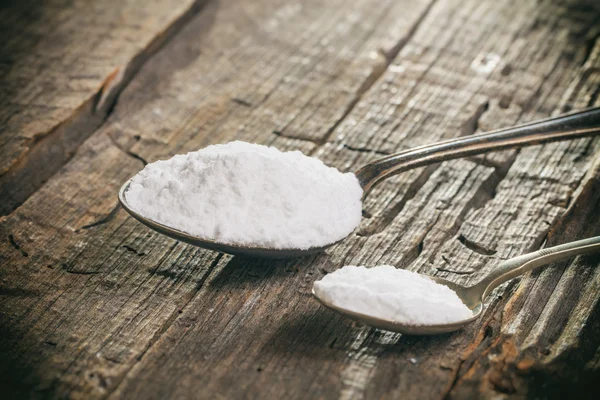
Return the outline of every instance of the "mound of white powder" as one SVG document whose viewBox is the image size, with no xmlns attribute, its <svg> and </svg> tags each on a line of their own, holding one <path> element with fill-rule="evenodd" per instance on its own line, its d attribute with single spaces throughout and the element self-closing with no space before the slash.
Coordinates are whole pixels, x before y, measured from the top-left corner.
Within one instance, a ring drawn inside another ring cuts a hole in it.
<svg viewBox="0 0 600 400">
<path fill-rule="evenodd" d="M 430 279 L 413 272 L 395 268 L 387 265 L 370 268 L 359 266 L 346 266 L 326 276 L 321 280 L 314 283 L 314 290 L 316 295 L 325 302 L 347 310 L 413 326 L 420 325 L 428 325 L 452 323 L 472 317 L 472 313 L 453 290 Z"/>
<path fill-rule="evenodd" d="M 205 239 L 233 245 L 281 249 L 304 249 L 328 245 L 344 238 L 354 230 L 360 222 L 362 189 L 353 173 L 340 173 L 317 159 L 306 156 L 299 151 L 281 152 L 275 148 L 237 141 L 226 144 L 210 146 L 201 150 L 150 164 L 134 177 L 125 196 L 128 203 L 133 210 L 145 217 L 165 225 Z"/>
</svg>

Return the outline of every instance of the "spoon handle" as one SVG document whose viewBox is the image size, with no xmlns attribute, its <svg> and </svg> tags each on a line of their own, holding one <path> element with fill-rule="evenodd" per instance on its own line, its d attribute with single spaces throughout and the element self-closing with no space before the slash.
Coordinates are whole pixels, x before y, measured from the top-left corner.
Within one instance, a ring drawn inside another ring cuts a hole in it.
<svg viewBox="0 0 600 400">
<path fill-rule="evenodd" d="M 590 238 L 567 243 L 544 249 L 512 258 L 504 261 L 480 282 L 475 285 L 483 294 L 483 298 L 496 287 L 505 282 L 540 266 L 567 259 L 571 257 L 600 251 L 600 236 Z"/>
<path fill-rule="evenodd" d="M 368 164 L 357 171 L 356 175 L 366 195 L 375 184 L 388 177 L 410 169 L 453 159 L 506 149 L 563 140 L 579 138 L 600 133 L 600 106 L 581 111 L 533 122 L 518 126 L 444 141 L 411 149 L 387 156 Z"/>
</svg>

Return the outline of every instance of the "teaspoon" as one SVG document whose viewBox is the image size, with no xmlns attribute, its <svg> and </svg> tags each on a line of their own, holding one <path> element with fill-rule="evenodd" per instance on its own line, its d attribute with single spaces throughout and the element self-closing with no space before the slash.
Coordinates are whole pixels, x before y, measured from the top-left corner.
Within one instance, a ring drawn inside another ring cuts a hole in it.
<svg viewBox="0 0 600 400">
<path fill-rule="evenodd" d="M 374 186 L 387 177 L 412 169 L 449 160 L 501 150 L 576 138 L 593 135 L 600 133 L 600 107 L 598 107 L 505 129 L 452 139 L 411 149 L 387 156 L 366 165 L 355 173 L 362 188 L 364 198 Z M 121 188 L 118 195 L 119 201 L 125 210 L 139 221 L 157 232 L 190 244 L 209 249 L 240 256 L 275 258 L 288 258 L 304 256 L 320 252 L 337 242 L 325 246 L 306 249 L 276 249 L 227 244 L 191 235 L 144 217 L 131 208 L 127 202 L 125 194 L 131 182 L 131 178 Z"/>
<path fill-rule="evenodd" d="M 446 286 L 455 292 L 462 301 L 473 313 L 471 318 L 447 324 L 427 325 L 409 325 L 391 320 L 386 320 L 339 307 L 317 296 L 313 288 L 312 293 L 323 305 L 346 316 L 364 323 L 373 327 L 404 334 L 419 335 L 426 335 L 446 333 L 457 330 L 478 318 L 483 313 L 483 303 L 486 297 L 498 286 L 505 282 L 540 266 L 559 261 L 575 256 L 600 251 L 600 236 L 599 236 L 555 246 L 509 259 L 503 262 L 478 283 L 472 286 L 465 287 L 441 278 L 424 275 L 438 283 Z M 427 292 L 422 294 L 427 297 Z"/>
</svg>

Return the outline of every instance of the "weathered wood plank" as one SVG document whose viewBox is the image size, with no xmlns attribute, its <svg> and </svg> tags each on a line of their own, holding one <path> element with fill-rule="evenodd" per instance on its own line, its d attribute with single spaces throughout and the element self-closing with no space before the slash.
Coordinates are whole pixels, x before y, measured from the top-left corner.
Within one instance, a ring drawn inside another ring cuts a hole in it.
<svg viewBox="0 0 600 400">
<path fill-rule="evenodd" d="M 369 214 L 359 232 L 325 254 L 284 262 L 246 260 L 193 249 L 150 232 L 115 209 L 117 186 L 148 161 L 234 138 L 305 150 L 340 168 L 352 170 L 380 155 L 436 140 L 545 116 L 564 107 L 582 107 L 597 100 L 599 55 L 592 27 L 599 14 L 591 8 L 581 11 L 569 5 L 448 0 L 405 4 L 389 1 L 374 8 L 370 1 L 289 4 L 277 0 L 250 4 L 212 3 L 139 73 L 125 91 L 107 124 L 82 146 L 73 160 L 15 212 L 3 219 L 0 268 L 2 328 L 0 373 L 12 393 L 78 397 L 294 397 L 388 398 L 493 395 L 506 391 L 505 375 L 520 396 L 537 393 L 528 376 L 516 378 L 511 349 L 548 348 L 551 353 L 535 367 L 545 372 L 564 364 L 563 356 L 581 369 L 587 361 L 575 346 L 597 347 L 597 328 L 578 329 L 580 322 L 596 319 L 595 279 L 588 265 L 582 279 L 564 279 L 544 270 L 497 292 L 482 320 L 457 334 L 431 338 L 404 337 L 359 326 L 321 308 L 309 296 L 313 280 L 346 263 L 388 263 L 464 281 L 474 281 L 503 258 L 538 247 L 553 225 L 557 242 L 588 232 L 559 233 L 582 220 L 597 220 L 591 200 L 596 192 L 592 163 L 599 156 L 597 139 L 543 146 L 470 160 L 459 160 L 397 176 L 376 189 L 365 203 Z M 547 301 L 553 289 L 574 313 L 571 318 Z M 568 205 L 583 214 L 559 219 Z M 542 334 L 557 315 L 560 321 L 548 336 Z M 501 351 L 495 363 L 486 356 Z M 539 300 L 528 300 L 529 290 Z"/>
<path fill-rule="evenodd" d="M 239 302 L 255 292 L 242 285 L 246 280 L 230 275 L 215 277 L 217 290 L 226 281 L 243 293 L 226 302 L 232 306 L 237 303 L 236 325 L 203 325 L 201 320 L 184 332 L 173 325 L 153 352 L 134 368 L 134 375 L 118 393 L 124 396 L 148 396 L 157 391 L 161 394 L 186 395 L 201 387 L 209 394 L 219 393 L 224 397 L 235 397 L 245 393 L 298 397 L 338 393 L 350 397 L 437 397 L 451 389 L 462 361 L 460 356 L 472 341 L 490 340 L 491 334 L 484 328 L 445 338 L 401 340 L 398 335 L 382 335 L 367 329 L 337 329 L 330 334 L 330 326 L 340 323 L 335 315 L 329 320 L 303 298 L 288 292 L 299 286 L 301 294 L 304 279 L 288 277 L 287 292 L 275 283 L 284 279 L 286 273 L 280 272 L 258 287 L 280 298 L 278 317 L 286 321 L 281 324 L 265 319 L 272 310 L 267 306 Z M 543 221 L 555 222 L 561 211 L 561 202 L 547 206 L 546 202 L 564 197 L 565 187 L 577 186 L 590 164 L 589 139 L 572 144 L 551 145 L 523 151 L 520 157 L 510 154 L 487 161 L 458 161 L 445 164 L 431 176 L 402 214 L 394 216 L 379 238 L 349 239 L 339 246 L 349 251 L 333 250 L 327 259 L 308 260 L 297 265 L 306 278 L 319 274 L 319 267 L 338 266 L 357 259 L 372 263 L 386 261 L 434 273 L 428 263 L 439 248 L 454 239 L 462 248 L 460 254 L 454 254 L 451 261 L 460 265 L 463 260 L 483 273 L 483 263 L 474 264 L 472 260 L 481 255 L 459 242 L 463 220 L 488 204 L 494 210 L 506 206 L 523 211 L 498 222 L 497 240 L 504 249 L 496 260 L 537 247 L 549 226 Z M 445 85 L 444 71 L 416 63 L 415 71 L 434 71 L 421 78 L 415 88 L 408 85 L 404 99 L 401 94 L 398 109 L 403 112 L 412 99 L 418 99 L 406 116 L 397 111 L 392 113 L 391 122 L 405 122 L 405 127 L 379 121 L 365 128 L 355 128 L 358 121 L 367 124 L 384 113 L 386 100 L 381 91 L 400 92 L 387 75 L 398 75 L 401 83 L 406 83 L 397 71 L 407 71 L 395 66 L 345 120 L 353 131 L 344 136 L 344 120 L 336 132 L 344 137 L 315 153 L 341 167 L 355 167 L 377 155 L 367 152 L 352 156 L 342 145 L 353 140 L 362 140 L 379 125 L 396 127 L 394 132 L 411 131 L 416 140 L 406 146 L 419 144 L 424 134 L 431 134 L 423 143 L 456 132 L 471 133 L 484 104 L 488 103 L 487 129 L 546 114 L 560 108 L 564 91 L 579 74 L 586 75 L 574 60 L 563 59 L 563 52 L 571 52 L 572 43 L 566 44 L 567 31 L 549 43 L 547 32 L 535 32 L 535 40 L 515 51 L 514 42 L 524 42 L 517 34 L 530 35 L 529 29 L 522 29 L 530 17 L 526 9 L 506 15 L 506 21 L 516 21 L 506 36 L 513 39 L 502 44 L 501 50 L 515 52 L 504 59 L 506 63 L 515 63 L 513 79 L 504 78 L 506 65 L 493 69 L 498 76 L 498 83 L 489 78 L 479 79 L 472 65 L 483 50 L 477 45 L 472 55 L 466 57 L 463 42 L 456 45 L 464 51 L 452 53 L 447 43 L 442 43 L 437 54 L 426 60 L 448 66 L 461 65 L 468 91 L 457 93 L 459 74 L 454 75 L 455 81 Z M 215 302 L 210 285 L 193 301 L 196 309 Z M 160 386 L 152 384 L 164 368 L 177 370 L 186 378 L 162 380 Z M 401 177 L 387 186 L 402 183 L 417 190 L 422 183 L 422 173 L 415 172 L 416 179 Z M 442 103 L 439 107 L 450 115 L 436 116 L 430 107 L 420 106 L 434 101 Z M 541 200 L 530 205 L 529 198 L 541 184 L 546 193 Z M 490 16 L 509 11 L 509 4 L 487 10 Z M 411 49 L 410 41 L 398 57 L 403 64 Z M 460 21 L 455 29 L 462 33 L 462 26 L 475 26 L 474 21 Z M 466 108 L 477 117 L 452 115 Z M 389 140 L 389 136 L 376 131 L 371 137 Z M 249 313 L 261 320 L 262 324 L 247 320 Z M 205 338 L 220 344 L 218 348 L 205 343 Z M 380 190 L 388 195 L 397 193 L 395 189 Z M 227 340 L 230 331 L 237 332 L 234 340 Z M 533 47 L 539 54 L 534 57 L 527 54 Z M 545 178 L 543 172 L 557 176 L 554 180 Z M 490 40 L 488 53 L 498 42 Z M 340 360 L 339 350 L 346 354 L 347 360 Z M 488 259 L 487 269 L 494 266 L 493 259 Z M 326 375 L 339 376 L 340 380 L 328 379 Z M 507 98 L 515 104 L 506 108 Z M 427 88 L 431 79 L 437 85 Z M 456 124 L 447 124 L 452 116 Z M 537 215 L 539 223 L 530 223 Z M 438 18 L 434 8 L 431 18 Z M 534 158 L 540 166 L 531 165 Z M 514 85 L 503 90 L 513 80 Z"/>
<path fill-rule="evenodd" d="M 19 1 L 0 9 L 0 32 L 3 40 L 0 46 L 0 85 L 2 92 L 0 99 L 0 215 L 5 215 L 18 206 L 57 171 L 74 153 L 79 145 L 102 124 L 121 91 L 144 62 L 192 15 L 197 12 L 202 2 L 154 0 L 141 4 L 136 0 L 92 2 L 80 0 L 74 2 L 54 1 Z"/>
<path fill-rule="evenodd" d="M 573 394 L 573 387 L 577 386 L 577 397 L 594 398 L 598 396 L 597 377 L 598 373 L 597 352 L 599 347 L 598 332 L 600 276 L 600 257 L 590 256 L 555 264 L 523 278 L 518 287 L 512 289 L 510 299 L 501 301 L 495 307 L 494 314 L 484 322 L 489 334 L 478 346 L 470 349 L 463 354 L 464 361 L 451 392 L 451 397 L 464 398 L 480 395 L 490 396 L 496 393 L 514 394 L 523 397 L 565 397 Z M 575 201 L 555 225 L 548 238 L 548 246 L 580 238 L 599 235 L 600 171 L 597 164 Z"/>
<path fill-rule="evenodd" d="M 2 299 L 3 319 L 12 330 L 3 339 L 2 347 L 8 353 L 2 374 L 26 389 L 33 383 L 44 394 L 79 396 L 102 396 L 114 389 L 179 314 L 218 262 L 215 254 L 189 248 L 150 233 L 120 212 L 114 212 L 118 185 L 142 166 L 140 159 L 151 160 L 208 143 L 234 139 L 241 123 L 263 118 L 260 141 L 276 139 L 274 118 L 292 119 L 303 112 L 323 117 L 332 128 L 363 90 L 363 83 L 382 70 L 377 48 L 392 49 L 408 35 L 414 23 L 426 10 L 427 2 L 415 3 L 408 13 L 390 1 L 375 9 L 369 2 L 358 2 L 350 12 L 334 2 L 325 8 L 317 3 L 305 7 L 266 1 L 260 4 L 211 3 L 203 13 L 135 79 L 123 95 L 108 124 L 81 147 L 77 157 L 30 199 L 2 222 L 4 260 L 2 273 L 8 293 L 35 293 L 31 296 L 7 296 Z M 335 95 L 336 107 L 326 110 L 310 96 L 293 97 L 308 90 L 309 85 Z M 265 107 L 249 117 L 252 101 L 264 101 Z M 311 150 L 313 142 L 296 141 L 300 148 Z M 239 76 L 237 65 L 245 65 L 245 76 Z M 249 98 L 245 93 L 262 94 L 260 98 Z M 24 374 L 21 367 L 37 366 Z M 14 247 L 13 242 L 27 253 L 27 257 Z M 286 113 L 275 110 L 285 104 Z M 219 126 L 218 136 L 210 133 Z M 157 124 L 156 129 L 148 129 L 149 124 Z M 234 120 L 238 123 L 219 127 Z"/>
</svg>

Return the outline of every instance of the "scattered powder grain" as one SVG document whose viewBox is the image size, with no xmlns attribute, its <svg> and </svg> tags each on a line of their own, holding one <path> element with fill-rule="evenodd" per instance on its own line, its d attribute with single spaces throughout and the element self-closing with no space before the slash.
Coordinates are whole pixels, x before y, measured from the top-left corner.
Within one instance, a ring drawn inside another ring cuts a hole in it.
<svg viewBox="0 0 600 400">
<path fill-rule="evenodd" d="M 271 147 L 237 141 L 226 144 L 210 146 L 204 149 L 150 164 L 134 177 L 125 197 L 132 209 L 147 218 L 198 237 L 232 245 L 281 249 L 304 249 L 328 245 L 344 238 L 354 230 L 360 222 L 362 189 L 353 173 L 343 173 L 297 151 L 283 152 Z"/>
<path fill-rule="evenodd" d="M 367 268 L 360 266 L 346 266 L 326 276 L 321 280 L 314 283 L 314 290 L 316 295 L 325 302 L 347 310 L 409 325 L 428 325 L 452 323 L 472 317 L 472 313 L 453 290 L 430 279 L 413 272 L 395 268 L 387 265 L 383 265 L 372 268 Z"/>
</svg>

